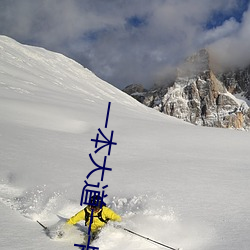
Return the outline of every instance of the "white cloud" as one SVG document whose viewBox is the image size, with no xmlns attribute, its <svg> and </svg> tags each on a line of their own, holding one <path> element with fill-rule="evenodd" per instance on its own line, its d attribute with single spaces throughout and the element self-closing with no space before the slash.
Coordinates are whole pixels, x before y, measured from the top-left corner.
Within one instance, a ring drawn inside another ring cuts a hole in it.
<svg viewBox="0 0 250 250">
<path fill-rule="evenodd" d="M 233 34 L 237 33 L 238 29 L 239 29 L 240 25 L 234 18 L 230 18 L 230 19 L 225 21 L 222 25 L 215 28 L 209 30 L 205 30 L 203 34 L 201 34 L 200 41 L 201 44 L 211 44 L 212 42 L 217 41 L 224 38 L 232 35 Z"/>
<path fill-rule="evenodd" d="M 241 25 L 235 19 L 231 18 L 215 29 L 208 31 L 204 28 L 216 11 L 229 15 L 239 2 L 235 0 L 199 0 L 153 0 L 130 0 L 126 1 L 120 0 L 74 0 L 70 1 L 64 0 L 54 0 L 34 1 L 30 0 L 16 1 L 1 0 L 0 5 L 0 33 L 8 35 L 20 41 L 33 43 L 65 54 L 78 60 L 101 77 L 122 88 L 129 83 L 136 82 L 150 84 L 155 80 L 155 76 L 159 77 L 166 68 L 171 67 L 187 56 L 212 42 L 219 51 L 223 45 L 230 47 L 239 39 L 244 43 L 244 39 L 249 38 L 249 26 L 245 25 L 248 19 L 246 14 Z M 128 21 L 132 17 L 137 17 L 142 20 L 144 25 L 133 27 Z M 238 38 L 231 36 L 231 34 L 238 34 Z M 246 43 L 243 47 L 247 47 Z"/>
<path fill-rule="evenodd" d="M 216 40 L 215 42 L 210 45 L 210 49 L 216 57 L 217 62 L 226 66 L 247 66 L 250 62 L 250 57 L 249 53 L 250 49 L 250 8 L 248 11 L 244 13 L 244 15 L 241 23 L 239 23 L 237 28 L 231 33 L 221 39 Z"/>
</svg>

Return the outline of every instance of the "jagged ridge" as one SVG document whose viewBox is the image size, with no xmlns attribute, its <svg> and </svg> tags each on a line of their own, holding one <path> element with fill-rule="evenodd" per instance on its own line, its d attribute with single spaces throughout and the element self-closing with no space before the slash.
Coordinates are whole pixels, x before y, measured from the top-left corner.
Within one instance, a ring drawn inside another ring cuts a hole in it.
<svg viewBox="0 0 250 250">
<path fill-rule="evenodd" d="M 246 102 L 235 97 L 233 94 L 240 93 L 245 97 L 249 97 L 249 75 L 250 67 L 244 70 L 238 70 L 220 73 L 213 71 L 209 53 L 206 49 L 202 49 L 197 53 L 188 58 L 177 70 L 177 76 L 171 87 L 167 86 L 155 87 L 148 91 L 139 91 L 143 87 L 137 87 L 133 93 L 133 85 L 124 90 L 138 100 L 147 106 L 154 108 L 166 114 L 179 118 L 197 125 L 216 127 L 244 129 L 248 129 L 250 125 L 250 110 Z"/>
</svg>

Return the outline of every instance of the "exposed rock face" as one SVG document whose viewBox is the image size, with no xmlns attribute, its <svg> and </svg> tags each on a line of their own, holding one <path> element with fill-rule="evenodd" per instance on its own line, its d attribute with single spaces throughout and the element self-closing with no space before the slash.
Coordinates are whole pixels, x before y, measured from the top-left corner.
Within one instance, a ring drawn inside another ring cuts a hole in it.
<svg viewBox="0 0 250 250">
<path fill-rule="evenodd" d="M 136 92 L 136 95 L 141 97 L 138 100 L 146 105 L 169 115 L 179 118 L 197 125 L 216 127 L 243 129 L 248 129 L 250 126 L 250 110 L 246 102 L 236 98 L 232 93 L 243 92 L 243 87 L 249 87 L 249 71 L 240 71 L 236 73 L 225 73 L 220 75 L 220 81 L 211 69 L 209 63 L 209 54 L 207 50 L 201 50 L 196 54 L 188 58 L 178 70 L 177 77 L 171 87 L 154 88 L 148 91 Z M 245 96 L 249 95 L 250 91 L 245 91 Z M 223 78 L 226 83 L 222 82 Z M 132 92 L 131 96 L 135 96 Z"/>
<path fill-rule="evenodd" d="M 144 99 L 145 99 L 144 95 L 145 95 L 147 91 L 148 90 L 144 89 L 143 85 L 139 84 L 133 84 L 129 85 L 123 89 L 124 92 L 132 96 L 137 100 L 138 100 L 138 101 L 143 103 Z"/>
<path fill-rule="evenodd" d="M 148 90 L 144 89 L 143 85 L 139 84 L 130 84 L 132 85 L 128 85 L 123 91 L 128 94 L 130 95 L 138 92 L 139 93 L 147 91 Z"/>
<path fill-rule="evenodd" d="M 250 99 L 250 66 L 249 66 L 244 69 L 231 70 L 218 75 L 218 79 L 224 83 L 230 93 L 236 94 L 237 93 L 242 93 L 249 101 Z"/>
</svg>

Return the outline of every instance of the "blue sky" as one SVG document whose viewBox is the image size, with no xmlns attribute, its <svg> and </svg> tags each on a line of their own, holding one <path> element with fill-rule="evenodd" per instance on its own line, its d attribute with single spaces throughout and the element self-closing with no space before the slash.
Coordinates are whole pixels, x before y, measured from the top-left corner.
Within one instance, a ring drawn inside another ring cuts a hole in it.
<svg viewBox="0 0 250 250">
<path fill-rule="evenodd" d="M 249 3 L 249 0 L 241 0 L 239 1 L 238 2 L 236 8 L 231 8 L 233 9 L 229 12 L 224 13 L 223 10 L 218 10 L 214 11 L 211 15 L 211 18 L 207 20 L 206 28 L 209 29 L 215 28 L 218 26 L 222 26 L 225 21 L 233 17 L 236 21 L 240 23 L 242 22 L 243 14 L 247 11 Z"/>
<path fill-rule="evenodd" d="M 120 88 L 132 83 L 141 83 L 148 87 L 157 82 L 164 82 L 172 71 L 183 59 L 202 48 L 209 48 L 216 57 L 216 60 L 224 64 L 245 64 L 250 63 L 249 53 L 250 49 L 250 19 L 249 0 L 133 0 L 59 0 L 46 0 L 42 1 L 24 0 L 0 0 L 0 34 L 7 35 L 23 43 L 39 46 L 62 53 L 76 60 L 103 79 Z"/>
</svg>

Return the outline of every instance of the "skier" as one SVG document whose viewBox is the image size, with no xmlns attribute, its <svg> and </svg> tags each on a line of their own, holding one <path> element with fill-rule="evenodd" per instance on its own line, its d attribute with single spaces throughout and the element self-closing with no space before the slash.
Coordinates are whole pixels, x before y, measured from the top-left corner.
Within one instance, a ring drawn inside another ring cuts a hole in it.
<svg viewBox="0 0 250 250">
<path fill-rule="evenodd" d="M 91 226 L 91 230 L 92 236 L 94 239 L 102 227 L 104 227 L 109 220 L 114 221 L 121 222 L 121 217 L 112 210 L 110 208 L 106 207 L 104 203 L 100 199 L 97 206 L 87 205 L 84 209 L 80 211 L 69 219 L 66 224 L 73 225 L 82 220 L 85 220 L 85 225 L 89 227 L 91 216 L 91 211 L 93 208 L 93 220 Z"/>
</svg>

